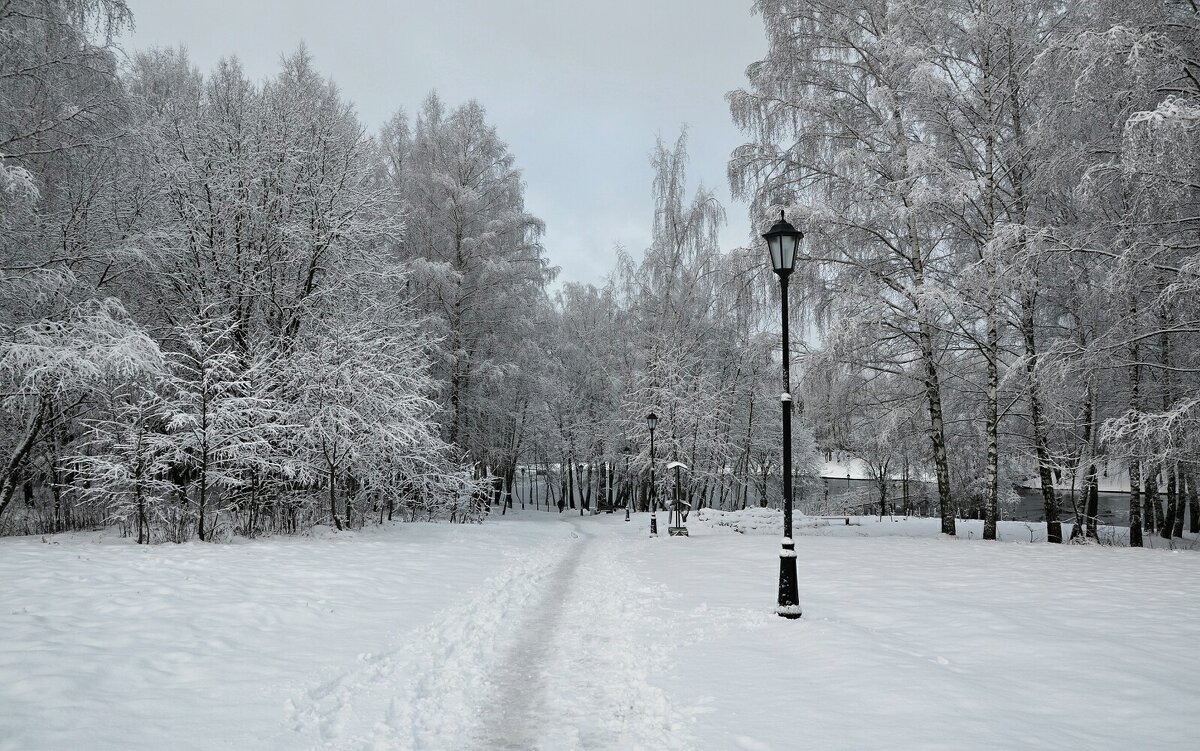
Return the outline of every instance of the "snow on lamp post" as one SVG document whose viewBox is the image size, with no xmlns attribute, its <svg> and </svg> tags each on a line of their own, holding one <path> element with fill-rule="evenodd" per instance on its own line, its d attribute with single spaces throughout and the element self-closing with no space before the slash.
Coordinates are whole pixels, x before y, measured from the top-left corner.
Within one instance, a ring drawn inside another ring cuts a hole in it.
<svg viewBox="0 0 1200 751">
<path fill-rule="evenodd" d="M 657 416 L 653 411 L 646 416 L 646 420 L 650 435 L 650 480 L 649 499 L 651 514 L 651 518 L 650 537 L 657 537 L 657 527 L 655 503 L 655 452 L 654 433 L 658 420 Z"/>
<path fill-rule="evenodd" d="M 763 236 L 767 243 L 773 271 L 779 276 L 781 288 L 783 394 L 781 395 L 783 430 L 782 478 L 784 507 L 784 533 L 780 555 L 777 614 L 786 618 L 799 618 L 802 613 L 798 595 L 796 556 L 792 532 L 792 460 L 791 433 L 792 401 L 790 393 L 790 354 L 788 308 L 788 280 L 795 267 L 796 255 L 803 233 L 787 222 L 782 211 L 780 218 Z"/>
</svg>

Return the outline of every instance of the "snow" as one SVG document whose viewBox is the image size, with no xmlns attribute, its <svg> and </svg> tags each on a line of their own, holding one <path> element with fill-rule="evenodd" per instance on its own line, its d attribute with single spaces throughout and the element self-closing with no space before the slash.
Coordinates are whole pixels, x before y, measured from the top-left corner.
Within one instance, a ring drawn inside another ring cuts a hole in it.
<svg viewBox="0 0 1200 751">
<path fill-rule="evenodd" d="M 902 748 L 1120 749 L 1181 747 L 1194 735 L 1188 717 L 1200 693 L 1195 677 L 1200 661 L 1188 647 L 1200 634 L 1200 605 L 1190 584 L 1200 572 L 1200 557 L 1188 552 L 1119 548 L 988 543 L 935 537 L 857 537 L 836 526 L 801 531 L 796 544 L 803 619 L 790 623 L 772 615 L 774 536 L 734 535 L 699 521 L 687 544 L 641 552 L 634 559 L 635 568 L 671 586 L 673 596 L 663 604 L 681 619 L 694 618 L 699 602 L 720 609 L 739 624 L 695 643 L 663 684 L 680 704 L 708 708 L 698 723 L 709 748 L 793 748 L 800 737 L 806 747 L 823 749 Z M 886 522 L 851 529 L 861 534 L 889 529 Z M 706 562 L 718 557 L 719 577 L 706 573 Z"/>
<path fill-rule="evenodd" d="M 1161 748 L 1186 746 L 1199 669 L 1200 605 L 1193 593 L 1200 557 L 1188 550 L 1030 544 L 1026 524 L 1001 525 L 1009 544 L 968 539 L 973 523 L 960 521 L 958 540 L 937 536 L 937 520 L 796 520 L 795 539 L 803 618 L 791 621 L 774 615 L 780 532 L 778 512 L 756 509 L 736 514 L 692 513 L 687 537 L 648 538 L 648 514 L 581 517 L 516 510 L 480 526 L 400 525 L 351 534 L 323 531 L 311 538 L 139 547 L 104 533 L 0 540 L 0 572 L 6 587 L 0 618 L 0 749 L 695 749 L 880 748 Z"/>
<path fill-rule="evenodd" d="M 107 535 L 64 535 L 0 540 L 0 577 L 4 581 L 0 628 L 0 749 L 293 749 L 314 705 L 323 713 L 321 731 L 339 732 L 349 710 L 335 712 L 332 698 L 348 674 L 377 669 L 381 657 L 406 647 L 427 648 L 411 639 L 456 604 L 464 604 L 509 586 L 524 555 L 567 534 L 557 525 L 494 523 L 486 525 L 403 525 L 355 534 L 325 534 L 313 539 L 278 538 L 237 545 L 203 544 L 136 546 Z"/>
</svg>

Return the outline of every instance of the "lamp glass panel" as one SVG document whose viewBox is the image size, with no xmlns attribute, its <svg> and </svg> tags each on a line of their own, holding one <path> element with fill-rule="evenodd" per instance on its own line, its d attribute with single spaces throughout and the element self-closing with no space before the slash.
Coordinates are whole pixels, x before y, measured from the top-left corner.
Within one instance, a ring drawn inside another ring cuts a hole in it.
<svg viewBox="0 0 1200 751">
<path fill-rule="evenodd" d="M 799 239 L 797 235 L 787 234 L 780 237 L 781 244 L 782 268 L 788 270 L 794 270 L 796 253 Z"/>
<path fill-rule="evenodd" d="M 780 270 L 782 261 L 781 254 L 781 249 L 782 245 L 780 236 L 776 235 L 768 238 L 768 245 L 771 258 L 772 268 L 775 270 Z"/>
</svg>

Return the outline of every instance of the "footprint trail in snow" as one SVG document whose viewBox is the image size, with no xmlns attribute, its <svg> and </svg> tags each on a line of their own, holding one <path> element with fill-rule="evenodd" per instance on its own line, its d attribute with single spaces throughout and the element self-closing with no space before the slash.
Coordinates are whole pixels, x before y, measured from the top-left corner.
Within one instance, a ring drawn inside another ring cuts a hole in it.
<svg viewBox="0 0 1200 751">
<path fill-rule="evenodd" d="M 385 749 L 691 749 L 685 725 L 665 694 L 650 681 L 669 657 L 669 629 L 654 601 L 663 593 L 645 584 L 623 560 L 620 538 L 607 534 L 590 535 L 591 524 L 568 522 L 563 537 L 508 560 L 468 603 L 442 611 L 427 627 L 400 636 L 398 648 L 381 654 L 362 656 L 357 667 L 304 693 L 291 708 L 293 730 L 310 739 L 307 748 L 381 751 Z M 657 644 L 645 644 L 645 634 L 664 634 Z"/>
</svg>

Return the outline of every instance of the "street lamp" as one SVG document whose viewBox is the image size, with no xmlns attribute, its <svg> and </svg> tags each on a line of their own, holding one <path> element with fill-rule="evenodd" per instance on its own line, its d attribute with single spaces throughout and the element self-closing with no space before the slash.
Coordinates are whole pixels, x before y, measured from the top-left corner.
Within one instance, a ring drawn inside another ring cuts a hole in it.
<svg viewBox="0 0 1200 751">
<path fill-rule="evenodd" d="M 772 268 L 779 277 L 781 289 L 783 391 L 781 396 L 783 427 L 783 453 L 782 462 L 784 510 L 784 533 L 780 555 L 777 614 L 786 618 L 799 618 L 802 613 L 798 595 L 796 556 L 792 532 L 792 467 L 791 431 L 792 399 L 790 393 L 790 352 L 788 318 L 788 280 L 795 267 L 796 255 L 803 233 L 786 221 L 783 210 L 779 219 L 763 237 L 767 242 Z"/>
<path fill-rule="evenodd" d="M 655 453 L 654 432 L 657 425 L 658 419 L 657 415 L 651 411 L 646 417 L 647 424 L 650 434 L 650 483 L 649 500 L 651 508 L 651 524 L 650 535 L 652 538 L 657 537 L 657 527 L 655 503 Z"/>
<path fill-rule="evenodd" d="M 690 504 L 683 500 L 680 471 L 689 468 L 683 462 L 673 461 L 665 465 L 668 470 L 675 469 L 675 481 L 674 498 L 671 511 L 668 517 L 668 530 L 669 536 L 689 536 L 688 530 L 684 523 L 684 506 L 690 508 Z"/>
</svg>

